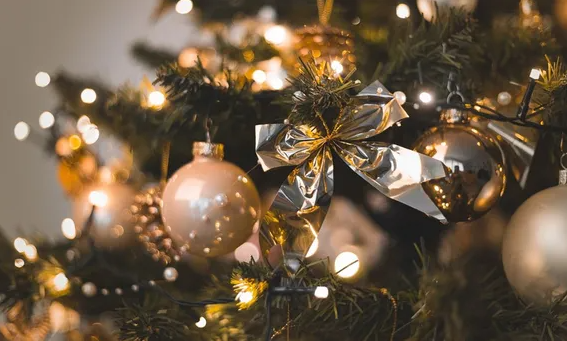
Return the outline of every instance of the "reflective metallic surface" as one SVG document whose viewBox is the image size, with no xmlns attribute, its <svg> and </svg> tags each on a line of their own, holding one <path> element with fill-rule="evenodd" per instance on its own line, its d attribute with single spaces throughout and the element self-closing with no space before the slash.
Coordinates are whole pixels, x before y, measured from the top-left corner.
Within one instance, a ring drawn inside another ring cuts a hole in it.
<svg viewBox="0 0 567 341">
<path fill-rule="evenodd" d="M 506 276 L 511 284 L 525 301 L 538 305 L 547 306 L 554 300 L 559 299 L 567 290 L 567 249 L 564 244 L 567 239 L 567 212 L 565 203 L 567 202 L 567 186 L 561 185 L 540 192 L 530 198 L 515 212 L 504 236 L 502 256 Z"/>
<path fill-rule="evenodd" d="M 466 124 L 444 124 L 431 129 L 416 141 L 415 150 L 443 162 L 450 170 L 450 175 L 446 178 L 434 180 L 424 184 L 423 188 L 448 220 L 454 222 L 475 220 L 491 209 L 497 202 L 503 194 L 506 183 L 504 156 L 501 149 L 494 138 Z"/>
<path fill-rule="evenodd" d="M 320 132 L 317 128 L 307 125 L 295 126 L 284 124 L 260 125 L 256 127 L 256 149 L 261 165 L 265 171 L 282 166 L 297 166 L 280 188 L 272 205 L 262 221 L 260 242 L 263 256 L 267 258 L 274 248 L 280 248 L 285 254 L 303 258 L 318 234 L 328 210 L 333 190 L 334 177 L 331 150 L 335 151 L 353 170 L 386 196 L 399 201 L 439 219 L 444 219 L 441 213 L 428 197 L 421 187 L 421 183 L 446 176 L 445 168 L 441 162 L 398 146 L 362 140 L 379 134 L 408 115 L 390 93 L 390 100 L 385 104 L 365 104 L 345 109 L 331 131 Z M 378 88 L 374 82 L 373 87 Z"/>
<path fill-rule="evenodd" d="M 168 182 L 164 190 L 162 217 L 168 232 L 176 245 L 184 246 L 187 252 L 194 255 L 209 257 L 219 256 L 235 250 L 238 246 L 247 241 L 253 231 L 254 225 L 260 217 L 260 199 L 256 189 L 250 178 L 238 167 L 217 157 L 200 156 L 197 154 L 194 160 L 177 171 Z"/>
</svg>

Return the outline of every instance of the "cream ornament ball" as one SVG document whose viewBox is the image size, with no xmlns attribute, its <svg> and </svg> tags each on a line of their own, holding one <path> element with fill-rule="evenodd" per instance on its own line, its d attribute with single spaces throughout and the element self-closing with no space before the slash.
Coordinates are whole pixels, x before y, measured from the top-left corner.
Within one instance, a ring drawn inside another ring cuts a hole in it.
<svg viewBox="0 0 567 341">
<path fill-rule="evenodd" d="M 513 216 L 504 235 L 502 255 L 505 273 L 510 283 L 519 295 L 528 303 L 532 303 L 538 306 L 548 306 L 555 300 L 560 299 L 567 290 L 567 249 L 564 244 L 567 239 L 567 185 L 561 185 L 544 190 L 536 194 L 523 203 Z"/>
<path fill-rule="evenodd" d="M 73 215 L 75 224 L 78 229 L 83 229 L 93 209 L 93 204 L 95 207 L 92 223 L 89 234 L 94 240 L 96 246 L 106 248 L 125 247 L 135 240 L 135 234 L 133 230 L 133 220 L 130 208 L 136 194 L 133 188 L 127 184 L 117 183 L 100 183 L 85 187 L 83 191 L 75 201 L 73 208 Z"/>
<path fill-rule="evenodd" d="M 254 185 L 243 170 L 228 162 L 223 161 L 223 145 L 204 142 L 196 142 L 193 147 L 194 160 L 177 171 L 168 182 L 164 190 L 162 215 L 166 228 L 175 244 L 185 248 L 189 254 L 206 257 L 216 257 L 233 251 L 251 236 L 254 226 L 260 215 L 260 200 L 259 195 Z"/>
<path fill-rule="evenodd" d="M 437 8 L 441 9 L 446 8 L 454 7 L 455 8 L 461 8 L 468 12 L 473 12 L 477 5 L 477 0 L 417 0 L 418 9 L 423 16 L 427 21 L 431 21 L 436 15 Z"/>
</svg>

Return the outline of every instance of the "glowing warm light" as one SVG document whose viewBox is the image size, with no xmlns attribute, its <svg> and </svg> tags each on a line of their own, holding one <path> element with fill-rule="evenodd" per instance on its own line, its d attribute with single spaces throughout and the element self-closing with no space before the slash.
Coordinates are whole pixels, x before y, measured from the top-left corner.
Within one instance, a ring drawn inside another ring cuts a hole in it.
<svg viewBox="0 0 567 341">
<path fill-rule="evenodd" d="M 30 132 L 30 128 L 28 124 L 22 121 L 16 124 L 14 128 L 14 134 L 16 139 L 20 141 L 24 140 L 29 136 Z"/>
<path fill-rule="evenodd" d="M 63 291 L 68 289 L 69 285 L 69 281 L 65 274 L 63 273 L 59 273 L 52 279 L 53 287 L 56 291 Z"/>
<path fill-rule="evenodd" d="M 240 262 L 250 262 L 252 258 L 253 259 L 257 261 L 260 257 L 260 253 L 258 247 L 254 244 L 250 242 L 245 242 L 245 243 L 238 247 L 234 252 L 235 259 Z"/>
<path fill-rule="evenodd" d="M 406 102 L 407 101 L 407 97 L 405 93 L 401 91 L 397 91 L 393 93 L 394 97 L 397 101 L 398 101 L 400 105 L 404 105 Z"/>
<path fill-rule="evenodd" d="M 276 45 L 280 45 L 284 43 L 287 39 L 288 35 L 287 31 L 285 27 L 280 25 L 275 25 L 266 30 L 265 34 L 264 35 L 265 40 L 270 43 Z"/>
<path fill-rule="evenodd" d="M 335 60 L 331 62 L 330 66 L 333 71 L 337 74 L 341 74 L 343 72 L 344 68 L 340 61 L 336 60 Z"/>
<path fill-rule="evenodd" d="M 402 3 L 396 6 L 396 14 L 399 18 L 404 19 L 405 19 L 409 18 L 411 14 L 410 9 L 410 7 L 406 4 Z"/>
<path fill-rule="evenodd" d="M 67 218 L 62 221 L 61 228 L 63 234 L 66 238 L 71 240 L 76 238 L 77 233 L 75 224 L 73 220 L 69 218 Z"/>
<path fill-rule="evenodd" d="M 72 150 L 77 150 L 81 147 L 82 143 L 82 142 L 81 138 L 77 135 L 73 135 L 69 137 L 69 146 L 70 146 Z"/>
<path fill-rule="evenodd" d="M 182 51 L 178 58 L 178 62 L 181 67 L 187 68 L 192 67 L 196 65 L 199 57 L 197 50 L 194 48 L 187 48 L 183 50 Z"/>
<path fill-rule="evenodd" d="M 425 91 L 423 92 L 421 92 L 419 96 L 420 101 L 424 103 L 424 104 L 428 104 L 432 102 L 433 100 L 433 96 L 429 93 Z"/>
<path fill-rule="evenodd" d="M 267 77 L 265 72 L 261 70 L 255 70 L 252 75 L 252 79 L 257 83 L 259 84 L 263 84 L 266 81 Z"/>
<path fill-rule="evenodd" d="M 55 122 L 55 118 L 53 114 L 52 113 L 48 111 L 44 111 L 39 117 L 39 124 L 41 128 L 46 129 L 47 129 L 53 126 Z"/>
<path fill-rule="evenodd" d="M 541 74 L 541 70 L 537 69 L 532 69 L 530 73 L 530 78 L 535 79 L 533 80 L 538 80 L 540 78 Z"/>
<path fill-rule="evenodd" d="M 164 94 L 162 92 L 158 91 L 154 91 L 149 94 L 148 99 L 148 103 L 150 107 L 156 108 L 160 108 L 164 105 L 166 98 Z"/>
<path fill-rule="evenodd" d="M 37 250 L 35 246 L 31 244 L 27 244 L 23 252 L 25 256 L 28 260 L 33 261 L 37 259 Z"/>
<path fill-rule="evenodd" d="M 319 286 L 315 288 L 314 296 L 317 298 L 323 299 L 328 297 L 329 295 L 329 290 L 327 287 L 321 286 Z"/>
<path fill-rule="evenodd" d="M 87 88 L 81 92 L 81 99 L 84 103 L 89 104 L 94 103 L 96 100 L 97 96 L 96 92 L 93 89 Z"/>
<path fill-rule="evenodd" d="M 50 77 L 48 73 L 44 72 L 38 72 L 35 77 L 35 84 L 39 87 L 46 87 L 50 82 Z"/>
<path fill-rule="evenodd" d="M 350 278 L 356 275 L 360 268 L 360 264 L 359 259 L 357 255 L 351 252 L 341 252 L 336 258 L 334 264 L 334 268 L 338 276 L 344 278 Z"/>
<path fill-rule="evenodd" d="M 249 291 L 242 291 L 244 292 L 240 292 L 237 296 L 237 300 L 240 302 L 245 304 L 250 302 L 254 299 L 254 295 L 253 292 Z"/>
<path fill-rule="evenodd" d="M 91 122 L 89 117 L 84 115 L 80 117 L 77 122 L 77 130 L 81 133 L 85 133 L 91 126 Z"/>
<path fill-rule="evenodd" d="M 22 259 L 19 258 L 14 261 L 14 264 L 16 268 L 21 268 L 25 265 L 25 261 Z"/>
<path fill-rule="evenodd" d="M 284 86 L 284 82 L 279 76 L 277 73 L 269 72 L 267 75 L 267 82 L 270 87 L 275 90 L 281 90 Z"/>
<path fill-rule="evenodd" d="M 23 238 L 19 237 L 15 239 L 13 244 L 15 249 L 20 253 L 22 253 L 24 252 L 26 247 L 28 244 L 27 240 Z"/>
<path fill-rule="evenodd" d="M 206 326 L 207 322 L 205 318 L 204 317 L 200 317 L 199 321 L 194 324 L 199 328 L 204 328 Z"/>
<path fill-rule="evenodd" d="M 100 137 L 100 133 L 98 127 L 95 125 L 90 125 L 90 128 L 85 131 L 82 135 L 84 142 L 88 145 L 94 144 L 99 138 Z"/>
<path fill-rule="evenodd" d="M 191 12 L 193 8 L 193 2 L 190 0 L 179 0 L 176 5 L 175 8 L 176 12 L 180 14 L 187 14 Z"/>
<path fill-rule="evenodd" d="M 318 238 L 315 238 L 308 250 L 305 256 L 307 258 L 308 258 L 314 255 L 317 251 L 319 246 L 319 242 Z"/>
<path fill-rule="evenodd" d="M 89 194 L 89 202 L 93 205 L 100 208 L 105 207 L 108 203 L 108 198 L 107 194 L 101 191 L 95 191 L 97 190 L 93 191 Z"/>
</svg>

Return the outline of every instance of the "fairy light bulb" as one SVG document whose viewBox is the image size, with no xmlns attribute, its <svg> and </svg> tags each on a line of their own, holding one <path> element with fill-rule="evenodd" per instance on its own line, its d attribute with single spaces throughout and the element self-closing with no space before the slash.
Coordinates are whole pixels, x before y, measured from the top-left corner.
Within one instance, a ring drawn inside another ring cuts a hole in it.
<svg viewBox="0 0 567 341">
<path fill-rule="evenodd" d="M 274 45 L 281 45 L 285 42 L 286 42 L 288 36 L 287 31 L 285 27 L 280 25 L 275 25 L 266 30 L 266 31 L 264 35 L 265 40 L 270 43 Z"/>
<path fill-rule="evenodd" d="M 262 70 L 255 70 L 252 75 L 252 78 L 256 83 L 261 84 L 265 83 L 267 78 L 266 73 Z"/>
<path fill-rule="evenodd" d="M 17 268 L 21 268 L 25 265 L 25 261 L 23 259 L 19 258 L 14 261 L 14 266 Z"/>
<path fill-rule="evenodd" d="M 160 91 L 154 91 L 149 94 L 148 98 L 148 102 L 149 106 L 155 109 L 160 109 L 164 104 L 166 100 L 166 98 L 164 94 Z"/>
<path fill-rule="evenodd" d="M 105 207 L 108 203 L 108 198 L 107 194 L 102 191 L 95 191 L 97 190 L 93 191 L 89 194 L 89 202 L 93 205 L 97 207 L 101 208 Z"/>
<path fill-rule="evenodd" d="M 97 126 L 91 124 L 89 127 L 82 135 L 84 141 L 87 145 L 91 145 L 97 142 L 100 136 L 100 132 Z"/>
<path fill-rule="evenodd" d="M 191 12 L 194 6 L 192 1 L 190 0 L 179 0 L 176 4 L 175 9 L 177 13 L 182 14 L 187 14 Z"/>
<path fill-rule="evenodd" d="M 424 91 L 419 94 L 419 98 L 422 103 L 427 104 L 431 103 L 433 101 L 433 97 L 429 92 L 425 91 Z"/>
<path fill-rule="evenodd" d="M 55 121 L 55 117 L 52 113 L 48 111 L 44 111 L 39 117 L 39 124 L 42 129 L 46 129 L 50 128 L 54 125 Z"/>
<path fill-rule="evenodd" d="M 28 243 L 24 249 L 23 253 L 28 260 L 32 261 L 36 260 L 38 255 L 37 250 L 37 248 L 33 245 Z"/>
<path fill-rule="evenodd" d="M 350 278 L 356 275 L 360 268 L 360 264 L 358 256 L 352 252 L 341 252 L 336 258 L 334 264 L 334 268 L 338 276 L 344 278 Z"/>
<path fill-rule="evenodd" d="M 206 326 L 207 322 L 205 318 L 204 317 L 200 317 L 199 321 L 195 323 L 196 327 L 200 328 L 204 328 Z"/>
<path fill-rule="evenodd" d="M 405 19 L 409 18 L 411 14 L 410 9 L 410 8 L 407 4 L 403 3 L 401 3 L 397 5 L 396 9 L 396 13 L 397 17 L 401 19 Z"/>
<path fill-rule="evenodd" d="M 535 80 L 539 80 L 539 79 L 541 75 L 541 70 L 537 69 L 532 69 L 530 73 L 530 78 L 534 79 Z"/>
<path fill-rule="evenodd" d="M 39 87 L 45 87 L 50 84 L 50 76 L 48 73 L 44 72 L 38 72 L 35 77 L 35 84 Z"/>
<path fill-rule="evenodd" d="M 15 138 L 19 141 L 23 141 L 29 136 L 30 132 L 30 128 L 28 124 L 22 121 L 16 124 L 14 128 L 14 134 Z"/>
<path fill-rule="evenodd" d="M 77 135 L 73 135 L 69 137 L 69 145 L 72 150 L 77 150 L 81 147 L 82 143 L 82 142 L 81 138 Z"/>
<path fill-rule="evenodd" d="M 69 287 L 69 280 L 64 273 L 60 273 L 55 276 L 54 277 L 52 281 L 53 285 L 53 288 L 57 291 L 64 291 L 68 289 Z"/>
<path fill-rule="evenodd" d="M 19 237 L 15 239 L 13 245 L 17 252 L 22 253 L 24 252 L 26 247 L 28 244 L 27 240 L 23 238 Z"/>
<path fill-rule="evenodd" d="M 275 72 L 269 72 L 267 75 L 267 83 L 272 89 L 276 90 L 280 90 L 284 87 L 284 83 L 280 76 Z"/>
<path fill-rule="evenodd" d="M 89 88 L 85 88 L 81 93 L 81 99 L 84 103 L 89 104 L 93 103 L 96 101 L 97 95 L 95 91 L 93 89 Z"/>
<path fill-rule="evenodd" d="M 323 286 L 319 286 L 315 288 L 314 295 L 316 298 L 323 299 L 327 298 L 329 295 L 329 290 L 327 287 Z"/>
<path fill-rule="evenodd" d="M 332 61 L 330 66 L 333 71 L 337 74 L 341 74 L 343 72 L 344 68 L 341 62 L 337 60 L 333 60 L 335 61 Z"/>
<path fill-rule="evenodd" d="M 245 304 L 250 302 L 254 299 L 254 295 L 253 292 L 249 291 L 246 291 L 239 293 L 237 298 L 240 302 Z"/>
<path fill-rule="evenodd" d="M 77 120 L 77 129 L 80 133 L 84 133 L 90 128 L 91 124 L 90 118 L 88 116 L 84 115 Z"/>
<path fill-rule="evenodd" d="M 76 227 L 74 222 L 71 218 L 67 218 L 62 221 L 61 228 L 63 234 L 67 239 L 71 240 L 76 238 L 77 230 L 76 232 Z"/>
</svg>

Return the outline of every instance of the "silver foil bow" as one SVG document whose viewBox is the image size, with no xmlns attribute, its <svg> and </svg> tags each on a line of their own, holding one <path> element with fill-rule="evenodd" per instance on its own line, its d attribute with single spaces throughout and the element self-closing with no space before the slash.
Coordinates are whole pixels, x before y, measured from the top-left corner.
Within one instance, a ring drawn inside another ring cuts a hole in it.
<svg viewBox="0 0 567 341">
<path fill-rule="evenodd" d="M 359 99 L 372 102 L 344 108 L 332 129 L 323 124 L 324 130 L 314 125 L 269 124 L 256 126 L 256 152 L 264 171 L 284 166 L 296 166 L 279 190 L 274 201 L 262 221 L 260 232 L 260 245 L 264 257 L 268 257 L 272 251 L 281 252 L 288 256 L 303 258 L 318 234 L 328 210 L 333 192 L 334 175 L 332 150 L 358 174 L 383 194 L 440 220 L 446 221 L 441 213 L 423 190 L 421 184 L 430 180 L 446 177 L 445 167 L 442 162 L 399 146 L 364 140 L 380 134 L 397 122 L 409 116 L 389 91 L 380 83 L 376 81 L 357 95 Z"/>
</svg>

